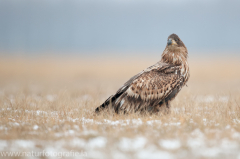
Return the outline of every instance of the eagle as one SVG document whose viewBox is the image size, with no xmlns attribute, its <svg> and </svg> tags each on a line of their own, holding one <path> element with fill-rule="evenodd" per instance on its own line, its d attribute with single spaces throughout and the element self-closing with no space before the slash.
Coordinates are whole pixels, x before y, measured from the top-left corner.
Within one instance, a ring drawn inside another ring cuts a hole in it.
<svg viewBox="0 0 240 159">
<path fill-rule="evenodd" d="M 187 60 L 188 56 L 188 52 L 186 47 L 180 38 L 175 34 L 171 34 L 168 38 L 166 47 L 162 54 L 160 61 L 137 74 L 128 80 L 123 86 L 119 88 L 115 94 L 110 96 L 104 103 L 95 109 L 95 112 L 98 113 L 104 110 L 110 110 L 117 114 L 122 113 L 124 114 L 129 113 L 137 113 L 135 112 L 147 113 L 170 112 L 170 102 L 175 98 L 182 88 L 184 86 L 185 86 L 190 76 L 189 66 Z"/>
</svg>

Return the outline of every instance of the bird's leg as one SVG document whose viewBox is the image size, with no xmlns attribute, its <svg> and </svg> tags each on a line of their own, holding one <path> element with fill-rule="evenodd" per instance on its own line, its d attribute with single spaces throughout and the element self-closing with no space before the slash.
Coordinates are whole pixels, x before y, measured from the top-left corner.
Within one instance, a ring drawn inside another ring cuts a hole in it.
<svg viewBox="0 0 240 159">
<path fill-rule="evenodd" d="M 169 114 L 170 112 L 170 100 L 165 100 L 161 101 L 158 105 L 153 108 L 152 112 L 155 113 L 156 113 L 160 112 L 164 114 Z"/>
<path fill-rule="evenodd" d="M 168 114 L 170 113 L 170 109 L 171 105 L 170 104 L 170 100 L 168 100 L 166 101 L 165 99 L 165 106 L 166 104 L 165 113 Z"/>
<path fill-rule="evenodd" d="M 170 109 L 170 101 L 165 101 L 166 107 L 166 108 Z"/>
<path fill-rule="evenodd" d="M 155 106 L 152 111 L 153 113 L 157 113 L 162 111 L 162 108 L 164 104 L 164 101 L 162 101 L 158 103 L 159 104 Z"/>
</svg>

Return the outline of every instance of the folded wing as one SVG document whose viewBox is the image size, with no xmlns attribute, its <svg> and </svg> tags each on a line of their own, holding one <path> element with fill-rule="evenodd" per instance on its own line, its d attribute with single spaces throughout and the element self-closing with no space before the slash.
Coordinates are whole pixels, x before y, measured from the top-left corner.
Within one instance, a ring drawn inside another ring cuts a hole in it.
<svg viewBox="0 0 240 159">
<path fill-rule="evenodd" d="M 117 91 L 115 95 L 110 96 L 104 103 L 95 110 L 97 112 L 105 108 L 112 108 L 117 113 L 122 112 L 126 113 L 127 112 L 133 112 L 140 111 L 144 109 L 150 110 L 156 106 L 162 101 L 177 90 L 180 87 L 183 80 L 182 76 L 180 74 L 181 67 L 159 62 L 154 65 L 144 70 L 138 74 L 134 76 L 129 80 Z"/>
</svg>

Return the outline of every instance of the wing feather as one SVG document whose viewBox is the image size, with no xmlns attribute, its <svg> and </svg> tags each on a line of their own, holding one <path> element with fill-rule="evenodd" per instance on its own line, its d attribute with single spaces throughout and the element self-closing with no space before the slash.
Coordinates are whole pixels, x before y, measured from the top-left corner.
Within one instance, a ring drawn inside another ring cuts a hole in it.
<svg viewBox="0 0 240 159">
<path fill-rule="evenodd" d="M 174 65 L 170 64 L 159 62 L 153 65 L 142 71 L 128 80 L 123 86 L 119 88 L 115 95 L 111 96 L 100 106 L 94 111 L 98 112 L 102 108 L 104 108 L 111 103 L 112 106 L 117 114 L 121 109 L 125 112 L 130 112 L 140 110 L 145 108 L 151 105 L 155 105 L 161 102 L 161 100 L 171 93 L 178 84 L 181 79 L 179 75 L 174 73 L 179 70 L 179 67 Z"/>
</svg>

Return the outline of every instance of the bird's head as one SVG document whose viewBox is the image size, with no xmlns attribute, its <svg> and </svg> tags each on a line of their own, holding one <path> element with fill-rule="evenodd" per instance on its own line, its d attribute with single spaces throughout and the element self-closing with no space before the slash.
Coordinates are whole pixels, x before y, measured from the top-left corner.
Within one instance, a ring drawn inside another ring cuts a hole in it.
<svg viewBox="0 0 240 159">
<path fill-rule="evenodd" d="M 178 36 L 179 35 L 174 34 L 171 34 L 168 38 L 167 42 L 167 46 L 166 47 L 171 51 L 178 51 L 186 49 L 185 45 L 184 44 Z"/>
<path fill-rule="evenodd" d="M 178 64 L 182 63 L 182 60 L 187 59 L 188 56 L 188 52 L 186 47 L 180 38 L 175 34 L 171 34 L 168 38 L 167 41 L 167 45 L 164 51 L 163 52 L 162 57 L 162 61 L 165 62 L 173 64 Z"/>
</svg>

